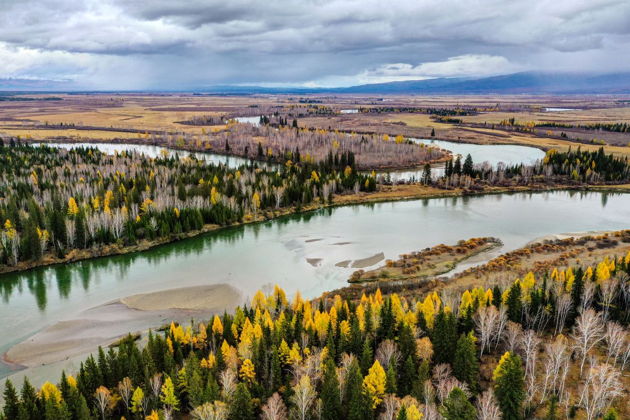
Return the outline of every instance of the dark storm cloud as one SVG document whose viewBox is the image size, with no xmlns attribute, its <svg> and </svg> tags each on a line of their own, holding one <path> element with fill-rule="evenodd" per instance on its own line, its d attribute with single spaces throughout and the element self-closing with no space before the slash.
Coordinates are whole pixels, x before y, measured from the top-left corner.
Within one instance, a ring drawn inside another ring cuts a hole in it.
<svg viewBox="0 0 630 420">
<path fill-rule="evenodd" d="M 626 0 L 561 0 L 551 1 L 517 0 L 441 1 L 407 0 L 386 2 L 371 0 L 272 0 L 265 1 L 163 0 L 5 0 L 0 15 L 0 57 L 5 64 L 0 67 L 0 77 L 43 76 L 49 66 L 51 77 L 68 77 L 95 87 L 134 86 L 138 88 L 165 87 L 172 88 L 227 83 L 295 83 L 346 84 L 427 77 L 496 74 L 525 69 L 554 70 L 630 70 L 630 62 L 617 58 L 630 47 L 630 3 Z"/>
</svg>

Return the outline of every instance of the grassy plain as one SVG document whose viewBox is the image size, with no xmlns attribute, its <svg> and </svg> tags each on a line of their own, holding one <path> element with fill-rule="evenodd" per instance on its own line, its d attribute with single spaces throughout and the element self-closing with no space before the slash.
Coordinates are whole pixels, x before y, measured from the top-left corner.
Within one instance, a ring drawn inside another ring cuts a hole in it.
<svg viewBox="0 0 630 420">
<path fill-rule="evenodd" d="M 559 138 L 560 129 L 546 135 L 547 130 L 539 130 L 535 133 L 511 132 L 491 126 L 512 118 L 519 122 L 556 123 L 577 125 L 593 123 L 630 123 L 630 104 L 625 97 L 613 96 L 427 96 L 393 96 L 385 98 L 363 95 L 312 96 L 281 95 L 217 96 L 173 93 L 169 94 L 71 94 L 37 95 L 38 99 L 54 96 L 57 100 L 30 100 L 0 103 L 0 136 L 16 136 L 41 140 L 49 138 L 71 138 L 76 140 L 99 141 L 136 139 L 145 133 L 201 135 L 225 127 L 220 125 L 210 126 L 188 125 L 180 122 L 201 117 L 226 117 L 269 115 L 276 112 L 289 118 L 297 118 L 300 126 L 429 138 L 433 129 L 437 139 L 486 144 L 521 144 L 545 149 L 554 148 L 565 150 L 576 145 L 589 149 L 597 149 L 601 144 L 588 144 L 593 140 L 606 142 L 605 149 L 618 155 L 630 156 L 630 133 L 617 133 L 573 130 L 568 134 L 581 140 Z M 427 113 L 409 112 L 421 108 L 474 110 L 474 115 L 457 116 L 463 124 L 442 123 Z M 342 114 L 341 109 L 380 108 L 381 112 Z M 546 108 L 559 108 L 570 110 L 546 112 Z M 26 99 L 32 99 L 34 95 L 21 95 Z M 486 127 L 472 126 L 485 123 Z"/>
</svg>

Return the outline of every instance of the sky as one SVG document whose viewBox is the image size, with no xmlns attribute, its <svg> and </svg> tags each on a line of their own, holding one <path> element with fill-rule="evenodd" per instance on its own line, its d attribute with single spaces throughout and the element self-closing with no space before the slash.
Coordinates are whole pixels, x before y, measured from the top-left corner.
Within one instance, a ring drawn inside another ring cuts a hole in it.
<svg viewBox="0 0 630 420">
<path fill-rule="evenodd" d="M 138 90 L 147 89 L 198 89 L 218 85 L 246 85 L 328 87 L 443 77 L 477 77 L 528 71 L 609 73 L 630 70 L 630 0 L 431 0 L 249 0 L 0 0 L 0 78 L 52 81 L 86 89 Z"/>
</svg>

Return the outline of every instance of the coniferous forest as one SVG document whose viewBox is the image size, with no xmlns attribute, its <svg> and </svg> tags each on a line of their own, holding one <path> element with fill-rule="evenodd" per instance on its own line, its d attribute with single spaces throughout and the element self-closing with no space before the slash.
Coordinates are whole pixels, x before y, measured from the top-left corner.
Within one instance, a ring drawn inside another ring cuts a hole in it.
<svg viewBox="0 0 630 420">
<path fill-rule="evenodd" d="M 352 152 L 340 152 L 317 164 L 288 160 L 276 170 L 259 168 L 255 161 L 235 170 L 222 165 L 213 165 L 191 158 L 165 157 L 152 159 L 136 153 L 107 155 L 93 148 L 81 148 L 69 150 L 40 146 L 36 147 L 12 143 L 0 146 L 0 219 L 2 223 L 0 248 L 0 264 L 14 265 L 21 261 L 38 261 L 47 250 L 61 258 L 71 250 L 110 244 L 129 245 L 143 239 L 152 240 L 201 229 L 206 225 L 230 225 L 266 211 L 289 207 L 296 208 L 313 203 L 328 203 L 334 194 L 346 191 L 373 191 L 376 187 L 374 176 L 358 173 Z"/>
<path fill-rule="evenodd" d="M 238 307 L 235 312 L 150 332 L 146 345 L 137 345 L 131 335 L 110 349 L 101 349 L 82 363 L 76 376 L 63 374 L 56 384 L 47 381 L 38 391 L 26 380 L 20 388 L 7 381 L 3 419 L 171 419 L 189 413 L 193 419 L 394 419 L 525 419 L 542 412 L 548 418 L 619 418 L 610 405 L 622 392 L 621 380 L 630 365 L 629 292 L 630 253 L 613 258 L 605 258 L 595 265 L 532 272 L 501 287 L 469 289 L 457 295 L 440 296 L 434 292 L 423 298 L 403 298 L 395 294 L 385 296 L 378 290 L 355 301 L 338 296 L 307 301 L 298 294 L 290 301 L 278 286 L 269 296 L 258 291 L 249 305 Z M 493 371 L 481 371 L 490 365 Z"/>
</svg>

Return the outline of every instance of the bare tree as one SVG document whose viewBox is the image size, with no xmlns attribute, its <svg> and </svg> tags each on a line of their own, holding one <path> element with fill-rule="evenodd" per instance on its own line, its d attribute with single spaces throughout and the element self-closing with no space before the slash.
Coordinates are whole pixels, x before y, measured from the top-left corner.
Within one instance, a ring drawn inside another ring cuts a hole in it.
<svg viewBox="0 0 630 420">
<path fill-rule="evenodd" d="M 538 348 L 541 340 L 534 330 L 526 330 L 520 337 L 520 347 L 522 350 L 525 362 L 525 375 L 527 386 L 527 401 L 530 402 L 532 401 L 536 392 L 537 383 L 536 380 L 536 365 L 538 354 Z"/>
<path fill-rule="evenodd" d="M 229 401 L 231 398 L 236 388 L 237 384 L 237 380 L 235 372 L 232 369 L 228 368 L 221 372 L 219 376 L 221 384 L 223 388 L 223 395 L 225 400 Z"/>
<path fill-rule="evenodd" d="M 522 327 L 517 323 L 510 321 L 507 322 L 507 327 L 504 334 L 504 340 L 506 344 L 507 350 L 511 352 L 515 352 L 518 347 L 520 341 L 520 337 L 522 334 Z"/>
<path fill-rule="evenodd" d="M 158 399 L 161 391 L 162 381 L 162 374 L 160 373 L 156 373 L 158 374 L 153 375 L 150 380 L 149 382 L 150 386 L 153 396 L 156 400 Z"/>
<path fill-rule="evenodd" d="M 226 404 L 220 401 L 216 401 L 213 403 L 205 403 L 202 405 L 195 408 L 191 413 L 192 418 L 199 420 L 226 420 L 229 412 Z"/>
<path fill-rule="evenodd" d="M 585 410 L 587 420 L 593 420 L 603 413 L 605 409 L 609 406 L 613 399 L 622 394 L 621 372 L 608 364 L 596 365 L 591 364 L 584 384 L 582 388 L 579 405 Z"/>
<path fill-rule="evenodd" d="M 480 338 L 480 356 L 483 356 L 485 349 L 490 347 L 490 343 L 497 330 L 499 319 L 499 312 L 494 305 L 489 305 L 478 310 L 474 317 L 474 321 Z"/>
<path fill-rule="evenodd" d="M 95 396 L 99 410 L 101 413 L 101 418 L 104 420 L 105 418 L 105 413 L 109 407 L 111 400 L 111 393 L 108 388 L 104 387 L 105 386 L 101 386 L 96 389 Z"/>
<path fill-rule="evenodd" d="M 426 404 L 424 406 L 423 413 L 424 415 L 422 419 L 423 420 L 439 420 L 444 418 L 440 415 L 435 403 L 431 402 L 432 403 Z"/>
<path fill-rule="evenodd" d="M 572 305 L 572 300 L 570 294 L 562 293 L 558 298 L 556 303 L 555 326 L 555 335 L 559 334 L 563 329 L 566 322 L 567 317 Z"/>
<path fill-rule="evenodd" d="M 393 361 L 394 367 L 399 363 L 401 356 L 396 343 L 392 340 L 386 339 L 381 342 L 378 347 L 375 356 L 379 363 L 386 369 Z"/>
<path fill-rule="evenodd" d="M 117 389 L 118 387 L 118 392 L 127 410 L 131 409 L 130 408 L 130 402 L 133 391 L 132 383 L 129 377 L 124 377 L 118 384 Z"/>
<path fill-rule="evenodd" d="M 476 403 L 477 413 L 477 420 L 501 420 L 501 412 L 493 392 L 490 388 L 481 394 Z"/>
<path fill-rule="evenodd" d="M 627 338 L 628 334 L 620 324 L 611 321 L 606 324 L 606 329 L 604 334 L 604 338 L 607 349 L 607 357 L 606 362 L 608 363 L 611 358 L 613 365 L 617 363 L 622 355 L 624 349 L 624 345 L 627 345 Z"/>
<path fill-rule="evenodd" d="M 507 309 L 508 309 L 506 305 L 501 305 L 499 308 L 499 316 L 496 329 L 495 336 L 495 348 L 498 346 L 503 337 L 504 332 L 507 325 L 508 320 L 507 313 Z"/>
<path fill-rule="evenodd" d="M 446 364 L 437 364 L 433 370 L 433 381 L 438 399 L 442 402 L 445 400 L 454 388 L 459 388 L 470 397 L 469 390 L 467 384 L 463 383 L 451 375 L 452 371 L 450 365 Z"/>
<path fill-rule="evenodd" d="M 382 420 L 396 420 L 396 414 L 400 406 L 400 399 L 393 394 L 386 394 L 383 399 L 382 406 L 383 404 L 384 411 L 380 414 L 379 419 Z"/>
<path fill-rule="evenodd" d="M 547 343 L 545 344 L 546 354 L 545 366 L 543 372 L 544 376 L 543 385 L 541 393 L 541 403 L 546 400 L 548 390 L 556 393 L 560 396 L 564 384 L 560 382 L 563 378 L 561 371 L 568 360 L 566 337 L 562 336 L 557 336 L 553 342 Z"/>
<path fill-rule="evenodd" d="M 262 407 L 261 420 L 287 420 L 287 409 L 280 395 L 276 392 L 268 399 L 266 404 Z"/>
<path fill-rule="evenodd" d="M 591 306 L 595 293 L 596 286 L 594 282 L 590 281 L 586 281 L 584 284 L 584 288 L 583 290 L 581 303 L 579 312 L 583 312 Z"/>
<path fill-rule="evenodd" d="M 76 233 L 75 226 L 75 221 L 72 219 L 65 219 L 65 223 L 67 235 L 66 240 L 67 238 L 67 243 L 69 248 L 74 248 L 75 244 Z"/>
<path fill-rule="evenodd" d="M 303 420 L 310 418 L 309 415 L 311 408 L 316 398 L 316 393 L 311 384 L 310 379 L 307 375 L 303 375 L 293 388 L 294 394 L 290 397 L 291 401 L 295 406 L 296 418 Z"/>
<path fill-rule="evenodd" d="M 600 287 L 601 292 L 603 312 L 603 316 L 604 320 L 608 319 L 609 310 L 612 303 L 616 297 L 618 291 L 619 281 L 618 277 L 613 277 L 603 282 Z"/>
<path fill-rule="evenodd" d="M 580 370 L 580 374 L 582 374 L 585 361 L 591 349 L 603 339 L 603 333 L 604 329 L 602 320 L 600 315 L 592 309 L 588 309 L 579 316 L 574 327 L 574 333 L 573 337 L 575 341 L 575 346 L 581 357 Z"/>
</svg>

